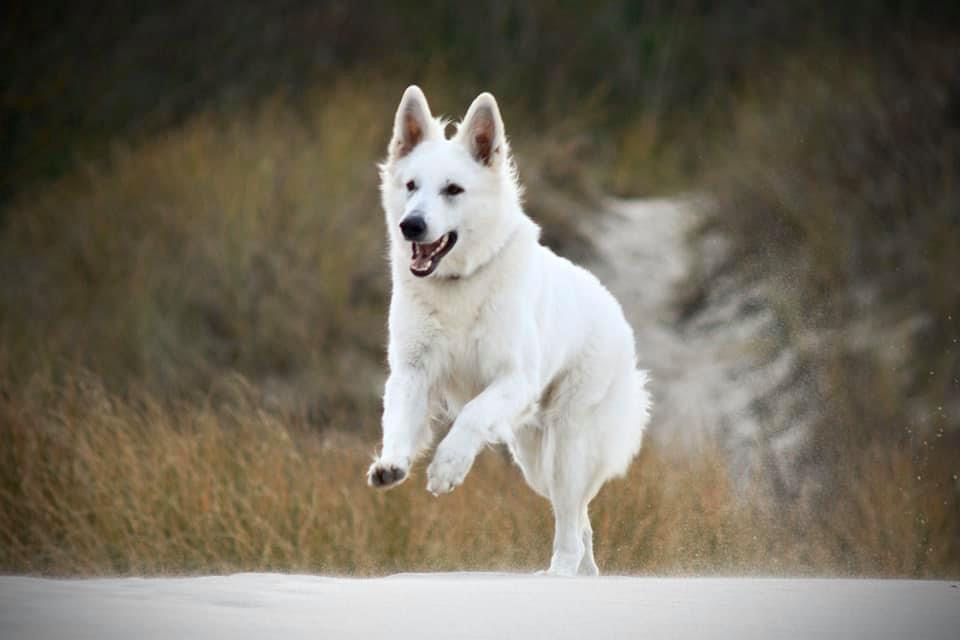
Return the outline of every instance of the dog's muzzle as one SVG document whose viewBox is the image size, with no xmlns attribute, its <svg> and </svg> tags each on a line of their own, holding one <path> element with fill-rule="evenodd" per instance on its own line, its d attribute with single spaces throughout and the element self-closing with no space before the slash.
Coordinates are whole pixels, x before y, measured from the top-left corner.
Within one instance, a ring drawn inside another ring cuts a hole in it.
<svg viewBox="0 0 960 640">
<path fill-rule="evenodd" d="M 425 277 L 430 275 L 437 267 L 442 259 L 455 245 L 458 237 L 456 231 L 450 231 L 442 236 L 436 241 L 432 243 L 425 243 L 413 242 L 410 270 L 416 277 Z"/>
</svg>

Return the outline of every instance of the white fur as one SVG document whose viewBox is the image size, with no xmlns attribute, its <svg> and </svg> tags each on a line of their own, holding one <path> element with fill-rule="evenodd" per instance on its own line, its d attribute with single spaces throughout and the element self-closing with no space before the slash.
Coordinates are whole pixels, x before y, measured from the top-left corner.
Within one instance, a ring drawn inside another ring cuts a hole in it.
<svg viewBox="0 0 960 640">
<path fill-rule="evenodd" d="M 490 443 L 506 443 L 531 488 L 551 501 L 555 517 L 555 538 L 549 574 L 597 574 L 587 505 L 607 479 L 624 473 L 640 448 L 650 403 L 645 372 L 636 369 L 634 336 L 616 300 L 593 275 L 539 244 L 539 227 L 525 215 L 499 109 L 491 94 L 479 95 L 451 140 L 444 137 L 444 123 L 433 118 L 421 89 L 411 85 L 399 105 L 387 161 L 381 166 L 382 198 L 389 233 L 393 288 L 389 317 L 389 376 L 384 393 L 383 448 L 368 477 L 371 484 L 388 487 L 405 479 L 415 458 L 431 444 L 431 422 L 452 423 L 427 470 L 427 489 L 435 494 L 450 492 L 463 481 L 479 451 Z M 432 275 L 420 278 L 410 273 L 411 244 L 403 239 L 397 224 L 413 209 L 423 213 L 429 225 L 425 241 L 432 242 L 454 229 L 460 238 Z M 465 190 L 453 197 L 439 193 L 451 181 Z M 411 180 L 418 186 L 412 194 L 405 185 Z"/>
</svg>

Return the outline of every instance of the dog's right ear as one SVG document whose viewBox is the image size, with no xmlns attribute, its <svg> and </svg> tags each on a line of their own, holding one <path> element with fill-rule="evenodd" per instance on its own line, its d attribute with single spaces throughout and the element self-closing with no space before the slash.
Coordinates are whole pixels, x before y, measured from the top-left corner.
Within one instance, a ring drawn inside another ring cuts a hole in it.
<svg viewBox="0 0 960 640">
<path fill-rule="evenodd" d="M 393 160 L 401 158 L 409 154 L 420 143 L 432 136 L 435 125 L 425 95 L 417 85 L 411 85 L 405 90 L 396 113 L 393 134 L 388 150 L 389 159 Z"/>
</svg>

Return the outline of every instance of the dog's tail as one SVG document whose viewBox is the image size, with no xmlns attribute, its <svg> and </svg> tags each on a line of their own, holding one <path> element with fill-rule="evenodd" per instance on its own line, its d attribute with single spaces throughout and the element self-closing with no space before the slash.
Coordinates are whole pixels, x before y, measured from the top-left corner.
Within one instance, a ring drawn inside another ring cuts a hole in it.
<svg viewBox="0 0 960 640">
<path fill-rule="evenodd" d="M 652 397 L 647 387 L 649 376 L 645 370 L 635 369 L 632 376 L 619 380 L 611 391 L 614 395 L 609 398 L 604 413 L 598 416 L 606 435 L 596 446 L 604 450 L 600 457 L 605 461 L 605 477 L 622 476 L 641 449 L 645 430 L 649 422 L 652 403 Z"/>
<path fill-rule="evenodd" d="M 651 412 L 653 404 L 653 396 L 647 388 L 649 380 L 649 372 L 642 369 L 637 369 L 635 373 L 635 394 L 637 406 L 637 413 L 638 419 L 642 421 L 641 430 L 645 430 L 649 422 Z"/>
<path fill-rule="evenodd" d="M 632 415 L 635 422 L 633 426 L 635 430 L 635 447 L 630 458 L 635 457 L 641 448 L 644 434 L 649 423 L 653 402 L 652 395 L 648 389 L 649 375 L 648 371 L 641 369 L 636 369 L 635 374 L 632 403 L 633 407 Z"/>
</svg>

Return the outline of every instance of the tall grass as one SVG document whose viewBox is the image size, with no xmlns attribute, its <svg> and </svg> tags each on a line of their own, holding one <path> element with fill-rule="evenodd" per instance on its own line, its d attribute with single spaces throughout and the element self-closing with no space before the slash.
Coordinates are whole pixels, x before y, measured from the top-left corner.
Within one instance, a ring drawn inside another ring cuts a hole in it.
<svg viewBox="0 0 960 640">
<path fill-rule="evenodd" d="M 235 378 L 218 403 L 162 405 L 147 393 L 115 394 L 88 373 L 56 383 L 40 377 L 0 401 L 0 571 L 63 575 L 187 573 L 265 570 L 367 575 L 410 570 L 497 569 L 530 570 L 548 565 L 553 524 L 548 504 L 527 488 L 519 472 L 499 450 L 484 451 L 462 488 L 436 499 L 426 492 L 421 468 L 400 488 L 383 494 L 364 485 L 372 442 L 338 432 L 320 433 L 292 417 L 264 412 L 250 386 Z M 960 505 L 955 488 L 956 460 L 943 449 L 919 466 L 908 451 L 867 445 L 834 491 L 835 505 L 824 513 L 795 514 L 786 520 L 766 509 L 764 496 L 736 495 L 728 482 L 723 457 L 706 453 L 684 458 L 648 445 L 626 478 L 609 484 L 592 506 L 598 562 L 606 572 L 645 573 L 867 574 L 891 576 L 960 576 Z"/>
</svg>

